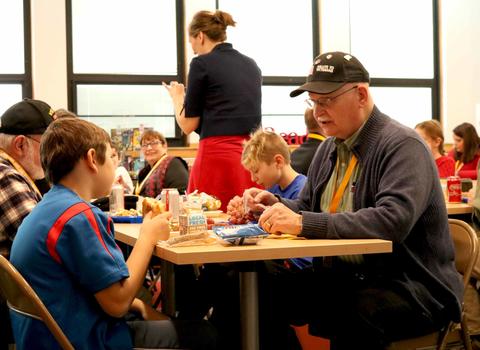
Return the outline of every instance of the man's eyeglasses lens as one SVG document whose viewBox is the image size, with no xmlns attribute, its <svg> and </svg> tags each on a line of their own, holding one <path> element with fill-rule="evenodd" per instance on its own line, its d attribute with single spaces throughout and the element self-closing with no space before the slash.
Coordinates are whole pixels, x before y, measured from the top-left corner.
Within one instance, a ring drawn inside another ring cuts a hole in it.
<svg viewBox="0 0 480 350">
<path fill-rule="evenodd" d="M 326 98 L 320 98 L 315 100 L 310 98 L 305 100 L 305 101 L 310 108 L 313 108 L 318 105 L 322 108 L 326 108 L 329 107 L 334 100 L 344 94 L 357 88 L 359 86 L 354 86 L 351 88 L 346 90 L 335 96 L 333 96 Z"/>
<path fill-rule="evenodd" d="M 36 139 L 30 136 L 26 135 L 25 136 L 25 137 L 34 141 L 37 143 L 40 143 L 41 141 Z"/>
</svg>

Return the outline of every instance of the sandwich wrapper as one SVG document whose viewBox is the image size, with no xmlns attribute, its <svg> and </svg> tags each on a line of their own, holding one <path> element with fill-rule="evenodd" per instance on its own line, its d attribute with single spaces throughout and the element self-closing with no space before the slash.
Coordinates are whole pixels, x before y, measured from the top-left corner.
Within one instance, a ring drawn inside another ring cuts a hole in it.
<svg viewBox="0 0 480 350">
<path fill-rule="evenodd" d="M 261 239 L 268 236 L 268 233 L 263 230 L 258 224 L 244 224 L 240 225 L 216 226 L 212 227 L 213 232 L 221 239 L 221 243 L 228 245 L 249 245 L 256 244 Z"/>
</svg>

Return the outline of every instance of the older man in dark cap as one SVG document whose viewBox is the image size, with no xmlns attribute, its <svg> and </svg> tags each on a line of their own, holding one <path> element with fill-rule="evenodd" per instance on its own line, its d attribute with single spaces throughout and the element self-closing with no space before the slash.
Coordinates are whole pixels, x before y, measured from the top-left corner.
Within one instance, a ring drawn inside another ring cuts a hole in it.
<svg viewBox="0 0 480 350">
<path fill-rule="evenodd" d="M 6 110 L 0 120 L 0 247 L 0 253 L 8 258 L 11 245 L 18 227 L 24 218 L 42 197 L 34 181 L 45 177 L 40 160 L 40 142 L 41 136 L 52 121 L 53 111 L 47 103 L 39 100 L 25 99 Z"/>
<path fill-rule="evenodd" d="M 41 199 L 41 194 L 34 181 L 44 178 L 44 174 L 40 161 L 40 140 L 41 136 L 52 121 L 54 112 L 47 103 L 39 100 L 26 99 L 15 104 L 5 111 L 0 120 L 0 254 L 8 258 L 13 240 L 19 226 L 25 217 Z M 4 302 L 0 300 L 0 314 L 1 324 L 5 325 L 9 323 L 8 314 Z M 12 339 L 2 339 L 9 337 L 4 326 L 0 338 L 0 349 Z"/>
<path fill-rule="evenodd" d="M 286 324 L 296 318 L 301 323 L 309 323 L 311 332 L 331 339 L 332 349 L 384 349 L 392 341 L 426 334 L 444 328 L 450 320 L 459 321 L 461 312 L 462 284 L 454 264 L 454 250 L 449 231 L 446 208 L 434 161 L 425 145 L 415 132 L 388 117 L 375 106 L 369 90 L 369 74 L 361 63 L 349 53 L 331 52 L 320 55 L 315 59 L 306 83 L 291 93 L 292 97 L 308 92 L 307 102 L 314 110 L 314 115 L 328 138 L 320 145 L 309 170 L 307 183 L 297 200 L 280 199 L 265 191 L 252 190 L 246 199 L 254 210 L 261 209 L 255 203 L 271 204 L 260 217 L 259 224 L 270 233 L 283 232 L 310 239 L 378 238 L 393 241 L 392 254 L 376 254 L 318 259 L 314 261 L 315 271 L 308 275 L 302 274 L 295 283 L 281 284 L 273 295 L 281 297 L 277 315 L 268 317 L 272 324 L 284 320 Z M 270 329 L 265 338 L 278 341 L 281 329 Z M 271 348 L 282 349 L 281 344 Z"/>
</svg>

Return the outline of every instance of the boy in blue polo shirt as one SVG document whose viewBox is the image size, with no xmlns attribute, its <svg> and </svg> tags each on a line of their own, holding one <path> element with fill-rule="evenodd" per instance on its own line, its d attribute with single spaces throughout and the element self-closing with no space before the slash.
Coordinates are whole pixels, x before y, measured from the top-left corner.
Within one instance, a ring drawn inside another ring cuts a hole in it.
<svg viewBox="0 0 480 350">
<path fill-rule="evenodd" d="M 272 132 L 259 129 L 252 134 L 250 139 L 245 143 L 242 155 L 242 165 L 250 172 L 252 180 L 258 184 L 265 187 L 268 191 L 283 198 L 292 199 L 296 198 L 306 182 L 306 176 L 298 173 L 292 168 L 289 148 L 284 139 L 279 134 Z"/>
<path fill-rule="evenodd" d="M 242 155 L 242 164 L 250 173 L 253 181 L 260 185 L 265 187 L 268 191 L 283 198 L 290 199 L 296 199 L 303 187 L 307 179 L 306 175 L 300 174 L 293 169 L 290 162 L 290 152 L 288 146 L 283 138 L 279 135 L 273 132 L 259 129 L 252 134 L 250 139 L 245 143 Z M 283 266 L 289 269 L 303 269 L 311 266 L 312 258 L 300 258 L 290 259 L 283 261 Z M 279 261 L 265 261 L 267 269 L 277 272 L 278 264 Z M 259 191 L 255 188 L 246 190 L 247 193 L 251 191 Z"/>
<path fill-rule="evenodd" d="M 25 219 L 19 229 L 11 253 L 11 261 L 37 293 L 76 349 L 130 349 L 134 346 L 145 348 L 166 348 L 215 349 L 215 331 L 204 321 L 185 322 L 172 321 L 153 310 L 135 297 L 144 279 L 147 266 L 157 241 L 167 239 L 169 235 L 168 213 L 152 218 L 150 213 L 145 216 L 137 242 L 126 263 L 114 239 L 114 227 L 110 218 L 90 203 L 91 199 L 108 195 L 114 179 L 115 167 L 113 163 L 110 139 L 105 131 L 91 123 L 80 119 L 66 118 L 54 121 L 42 137 L 41 150 L 41 160 L 47 176 L 53 187 Z M 58 344 L 42 322 L 15 312 L 11 312 L 13 326 L 17 349 L 49 349 L 58 348 Z M 142 315 L 144 320 L 127 322 L 122 318 L 130 310 Z"/>
</svg>

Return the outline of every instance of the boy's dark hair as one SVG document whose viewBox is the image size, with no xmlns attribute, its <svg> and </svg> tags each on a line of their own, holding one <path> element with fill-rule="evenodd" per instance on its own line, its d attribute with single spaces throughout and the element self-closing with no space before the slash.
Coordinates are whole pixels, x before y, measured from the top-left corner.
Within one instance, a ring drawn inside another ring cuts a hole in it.
<svg viewBox="0 0 480 350">
<path fill-rule="evenodd" d="M 64 118 L 69 117 L 78 118 L 78 116 L 74 113 L 68 110 L 61 108 L 54 111 L 54 119 Z"/>
<path fill-rule="evenodd" d="M 77 118 L 60 118 L 51 123 L 42 137 L 40 149 L 42 166 L 45 172 L 46 177 L 49 182 L 56 184 L 64 177 L 70 173 L 81 158 L 85 156 L 89 149 L 94 149 L 96 152 L 96 158 L 99 164 L 104 164 L 106 152 L 106 143 L 111 144 L 110 137 L 106 131 L 93 123 Z"/>
</svg>

